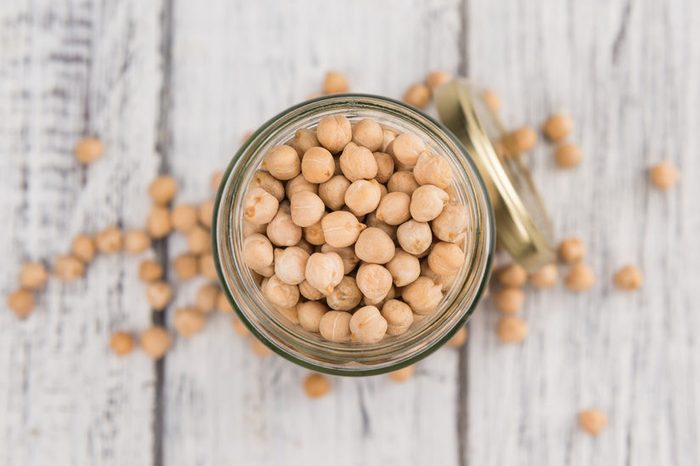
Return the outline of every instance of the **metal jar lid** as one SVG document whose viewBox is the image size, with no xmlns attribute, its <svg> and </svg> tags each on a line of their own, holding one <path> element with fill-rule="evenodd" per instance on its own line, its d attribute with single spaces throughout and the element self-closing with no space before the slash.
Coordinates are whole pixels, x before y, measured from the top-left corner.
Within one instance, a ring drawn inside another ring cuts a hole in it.
<svg viewBox="0 0 700 466">
<path fill-rule="evenodd" d="M 503 139 L 507 132 L 498 118 L 474 92 L 469 83 L 462 79 L 456 79 L 435 90 L 435 102 L 440 119 L 457 137 L 464 145 L 476 164 L 489 192 L 495 215 L 497 239 L 516 261 L 532 272 L 555 260 L 551 223 L 541 198 L 535 186 L 529 171 L 520 156 L 497 153 L 491 141 Z"/>
</svg>

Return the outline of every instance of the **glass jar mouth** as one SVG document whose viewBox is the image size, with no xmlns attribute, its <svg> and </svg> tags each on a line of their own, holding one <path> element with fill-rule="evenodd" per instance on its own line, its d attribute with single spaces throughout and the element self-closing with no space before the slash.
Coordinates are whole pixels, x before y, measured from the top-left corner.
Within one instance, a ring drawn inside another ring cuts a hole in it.
<svg viewBox="0 0 700 466">
<path fill-rule="evenodd" d="M 431 353 L 452 337 L 470 316 L 484 291 L 491 268 L 495 235 L 494 216 L 485 185 L 465 148 L 450 131 L 429 116 L 400 102 L 385 97 L 363 94 L 338 94 L 318 98 L 297 104 L 264 123 L 243 145 L 233 157 L 224 174 L 215 202 L 212 235 L 215 264 L 223 290 L 238 316 L 254 335 L 274 351 L 289 360 L 312 370 L 338 375 L 369 375 L 387 372 L 412 364 Z M 240 250 L 243 238 L 240 210 L 243 195 L 264 154 L 271 146 L 284 143 L 300 128 L 313 127 L 323 115 L 342 113 L 354 120 L 369 116 L 384 119 L 401 128 L 427 134 L 440 153 L 446 154 L 459 176 L 458 196 L 469 211 L 470 219 L 466 250 L 467 259 L 457 278 L 436 311 L 407 333 L 372 344 L 331 343 L 314 334 L 293 327 L 278 313 L 272 312 L 255 283 L 251 271 L 243 264 Z"/>
</svg>

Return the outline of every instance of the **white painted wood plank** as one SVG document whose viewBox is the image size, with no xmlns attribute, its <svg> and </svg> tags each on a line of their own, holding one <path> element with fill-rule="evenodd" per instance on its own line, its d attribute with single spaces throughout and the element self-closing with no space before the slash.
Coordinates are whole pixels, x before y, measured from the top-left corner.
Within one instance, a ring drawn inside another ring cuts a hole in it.
<svg viewBox="0 0 700 466">
<path fill-rule="evenodd" d="M 146 212 L 145 187 L 157 169 L 158 158 L 154 152 L 159 89 L 162 81 L 159 66 L 159 3 L 130 0 L 106 2 L 45 0 L 1 2 L 0 9 L 0 210 L 6 223 L 0 231 L 0 246 L 5 265 L 0 269 L 0 287 L 2 294 L 0 322 L 0 465 L 148 465 L 153 459 L 154 364 L 140 353 L 118 361 L 108 350 L 109 333 L 116 329 L 140 330 L 150 323 L 150 313 L 136 276 L 139 258 L 101 257 L 90 267 L 87 278 L 66 286 L 52 280 L 34 312 L 26 321 L 18 321 L 6 308 L 4 297 L 15 285 L 19 264 L 28 259 L 45 259 L 67 251 L 73 234 L 84 231 L 93 232 L 116 222 L 125 227 L 141 226 Z M 103 159 L 86 169 L 79 167 L 72 154 L 74 143 L 85 132 L 102 136 L 108 148 Z"/>
<path fill-rule="evenodd" d="M 244 132 L 318 89 L 325 70 L 334 69 L 346 71 L 355 90 L 399 97 L 409 84 L 421 79 L 433 67 L 457 69 L 460 20 L 457 0 L 421 2 L 388 1 L 328 2 L 310 0 L 301 2 L 243 1 L 212 1 L 204 8 L 192 2 L 175 2 L 173 65 L 173 147 L 168 159 L 172 171 L 183 184 L 181 202 L 201 201 L 208 193 L 208 176 L 214 168 L 224 168 Z M 179 340 L 166 360 L 164 458 L 167 465 L 286 464 L 356 464 L 380 461 L 384 464 L 456 464 L 458 448 L 456 430 L 457 358 L 454 352 L 442 352 L 421 365 L 416 379 L 403 385 L 394 385 L 386 378 L 334 380 L 334 391 L 324 400 L 309 401 L 300 389 L 304 371 L 279 358 L 257 359 L 231 330 L 227 317 L 219 316 L 202 333 L 188 341 Z M 178 298 L 182 304 L 191 300 L 191 292 Z M 175 243 L 170 256 L 179 253 Z"/>
<path fill-rule="evenodd" d="M 687 465 L 700 463 L 700 425 L 700 356 L 696 332 L 700 319 L 693 291 L 700 282 L 700 252 L 695 244 L 700 218 L 696 203 L 699 193 L 700 163 L 697 156 L 700 97 L 700 40 L 696 26 L 700 18 L 697 1 L 501 2 L 470 0 L 468 31 L 469 68 L 473 78 L 496 89 L 503 99 L 505 120 L 513 126 L 542 121 L 551 111 L 571 111 L 577 124 L 572 140 L 581 145 L 586 158 L 578 169 L 564 173 L 554 168 L 551 147 L 543 145 L 530 156 L 536 179 L 549 203 L 558 235 L 579 235 L 586 239 L 599 281 L 592 292 L 577 297 L 561 289 L 529 295 L 525 313 L 532 334 L 523 345 L 508 347 L 495 340 L 496 313 L 486 311 L 473 320 L 469 356 L 469 463 L 479 465 L 588 465 L 592 464 Z M 666 195 L 648 187 L 645 167 L 665 157 L 682 167 L 683 181 Z M 576 429 L 578 409 L 598 405 L 610 415 L 610 428 L 595 440 Z M 626 295 L 612 288 L 611 275 L 626 262 L 643 267 L 647 282 L 640 292 Z"/>
</svg>

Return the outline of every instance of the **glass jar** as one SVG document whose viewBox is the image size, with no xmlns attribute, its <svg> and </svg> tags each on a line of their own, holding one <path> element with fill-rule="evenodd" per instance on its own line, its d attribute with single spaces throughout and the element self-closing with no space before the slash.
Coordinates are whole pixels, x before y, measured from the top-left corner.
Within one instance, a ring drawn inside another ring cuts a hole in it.
<svg viewBox="0 0 700 466">
<path fill-rule="evenodd" d="M 487 285 L 493 258 L 496 232 L 489 191 L 480 174 L 473 156 L 451 131 L 430 117 L 404 104 L 387 98 L 368 95 L 347 94 L 323 97 L 296 105 L 273 118 L 259 128 L 235 155 L 228 166 L 220 186 L 215 207 L 212 233 L 215 259 L 222 287 L 239 317 L 254 335 L 274 351 L 291 361 L 313 370 L 338 375 L 363 376 L 392 371 L 414 363 L 439 348 L 462 327 L 473 312 Z M 315 128 L 322 117 L 341 113 L 354 122 L 371 117 L 383 126 L 398 133 L 410 132 L 419 136 L 433 152 L 444 156 L 450 163 L 454 173 L 453 190 L 458 200 L 468 208 L 469 227 L 464 245 L 466 260 L 453 285 L 446 293 L 439 307 L 430 315 L 413 324 L 412 328 L 403 335 L 386 337 L 378 343 L 368 344 L 329 342 L 291 322 L 268 304 L 252 274 L 242 260 L 243 230 L 243 201 L 247 188 L 269 149 L 280 144 L 288 143 L 300 128 Z"/>
</svg>

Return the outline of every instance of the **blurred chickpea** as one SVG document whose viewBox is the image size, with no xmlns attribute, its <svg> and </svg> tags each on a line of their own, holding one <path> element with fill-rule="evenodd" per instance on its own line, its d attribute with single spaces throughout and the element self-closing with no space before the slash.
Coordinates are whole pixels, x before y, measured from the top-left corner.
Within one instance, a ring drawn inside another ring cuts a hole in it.
<svg viewBox="0 0 700 466">
<path fill-rule="evenodd" d="M 366 227 L 361 223 L 357 219 L 352 213 L 344 211 L 335 211 L 324 216 L 321 222 L 323 233 L 326 243 L 334 247 L 340 248 L 350 246 L 356 242 L 360 234 Z"/>
<path fill-rule="evenodd" d="M 326 182 L 332 177 L 335 170 L 335 162 L 331 153 L 327 150 L 321 147 L 311 147 L 303 156 L 301 166 L 301 171 L 303 176 L 308 182 L 317 184 Z"/>
<path fill-rule="evenodd" d="M 225 292 L 221 291 L 219 294 L 217 300 L 217 308 L 220 312 L 225 314 L 229 314 L 234 312 L 233 308 Z"/>
<path fill-rule="evenodd" d="M 104 146 L 101 140 L 95 137 L 85 137 L 80 139 L 76 145 L 74 150 L 76 158 L 81 164 L 87 165 L 92 163 L 99 159 L 104 154 Z"/>
<path fill-rule="evenodd" d="M 174 229 L 180 232 L 190 232 L 197 224 L 197 212 L 194 206 L 187 204 L 180 204 L 173 209 L 171 213 L 171 223 Z"/>
<path fill-rule="evenodd" d="M 22 265 L 19 275 L 19 282 L 21 287 L 27 290 L 37 290 L 43 288 L 47 283 L 49 274 L 45 266 L 40 262 L 28 262 Z"/>
<path fill-rule="evenodd" d="M 318 125 L 316 135 L 320 144 L 332 153 L 338 153 L 352 140 L 352 128 L 350 122 L 345 116 L 339 115 L 322 117 Z"/>
<path fill-rule="evenodd" d="M 212 174 L 210 180 L 210 185 L 211 191 L 216 194 L 218 190 L 221 183 L 223 179 L 224 173 L 224 171 L 220 170 L 218 170 L 213 173 Z"/>
<path fill-rule="evenodd" d="M 357 286 L 365 297 L 374 302 L 378 302 L 384 299 L 390 290 L 392 285 L 392 277 L 389 271 L 383 266 L 375 264 L 362 264 L 359 268 L 356 277 Z"/>
<path fill-rule="evenodd" d="M 188 232 L 186 237 L 189 250 L 194 254 L 201 254 L 210 252 L 212 247 L 211 238 L 209 231 L 199 226 L 198 226 Z"/>
<path fill-rule="evenodd" d="M 406 286 L 416 280 L 420 275 L 420 262 L 416 257 L 400 249 L 396 249 L 394 257 L 385 265 L 391 274 L 395 286 L 400 287 Z"/>
<path fill-rule="evenodd" d="M 172 344 L 172 339 L 168 332 L 163 327 L 155 325 L 141 333 L 140 342 L 142 348 L 145 353 L 154 359 L 159 359 L 163 357 Z"/>
<path fill-rule="evenodd" d="M 319 142 L 314 131 L 310 129 L 304 128 L 297 130 L 293 139 L 289 144 L 291 146 L 296 150 L 299 156 L 303 156 L 304 153 L 312 147 L 319 146 Z"/>
<path fill-rule="evenodd" d="M 198 264 L 197 257 L 192 254 L 180 254 L 173 262 L 173 269 L 177 278 L 180 280 L 187 280 L 195 277 L 198 273 Z"/>
<path fill-rule="evenodd" d="M 326 94 L 345 93 L 349 91 L 349 86 L 348 81 L 345 75 L 339 72 L 333 71 L 328 71 L 324 77 L 323 86 L 323 93 Z"/>
<path fill-rule="evenodd" d="M 565 283 L 566 287 L 573 291 L 580 292 L 585 291 L 593 287 L 595 283 L 595 276 L 591 267 L 581 262 L 578 262 L 572 266 L 565 278 Z"/>
<path fill-rule="evenodd" d="M 310 256 L 307 262 L 305 272 L 306 281 L 315 288 L 325 295 L 329 295 L 333 290 L 341 281 L 344 275 L 344 267 L 343 262 L 339 255 L 331 252 L 332 253 L 315 253 Z"/>
<path fill-rule="evenodd" d="M 353 341 L 361 343 L 375 343 L 381 340 L 387 332 L 387 322 L 382 316 L 378 309 L 374 306 L 364 306 L 356 311 L 352 316 L 349 323 Z"/>
<path fill-rule="evenodd" d="M 65 282 L 73 281 L 83 276 L 85 269 L 83 262 L 73 256 L 67 255 L 57 257 L 54 262 L 54 275 L 56 275 L 60 281 Z"/>
<path fill-rule="evenodd" d="M 616 287 L 622 290 L 631 291 L 637 290 L 642 286 L 643 280 L 642 272 L 635 266 L 631 265 L 626 265 L 616 272 L 614 276 L 614 282 Z"/>
<path fill-rule="evenodd" d="M 345 194 L 351 182 L 341 175 L 336 175 L 326 182 L 319 185 L 318 190 L 318 195 L 329 209 L 336 211 L 342 208 L 345 204 Z"/>
<path fill-rule="evenodd" d="M 373 179 L 377 174 L 378 168 L 377 163 L 372 152 L 367 148 L 351 142 L 346 145 L 339 159 L 341 171 L 345 177 L 352 182 L 362 179 Z"/>
<path fill-rule="evenodd" d="M 249 222 L 256 224 L 265 224 L 270 222 L 278 211 L 279 203 L 276 198 L 261 188 L 252 188 L 247 194 L 244 201 L 244 219 Z"/>
<path fill-rule="evenodd" d="M 279 145 L 272 148 L 265 157 L 261 165 L 262 169 L 267 171 L 275 178 L 284 181 L 289 180 L 300 174 L 301 166 L 298 154 L 291 146 L 285 145 Z"/>
<path fill-rule="evenodd" d="M 409 329 L 413 322 L 413 313 L 409 305 L 397 299 L 390 299 L 383 304 L 381 312 L 382 315 L 387 322 L 387 329 L 386 333 L 391 336 L 400 335 L 404 333 Z"/>
<path fill-rule="evenodd" d="M 171 286 L 167 283 L 163 281 L 156 281 L 148 285 L 146 293 L 147 300 L 154 311 L 163 311 L 171 301 L 173 296 L 173 291 Z"/>
<path fill-rule="evenodd" d="M 669 161 L 662 161 L 649 168 L 649 181 L 662 191 L 668 190 L 676 184 L 680 176 L 679 170 L 674 164 Z"/>
<path fill-rule="evenodd" d="M 217 285 L 211 283 L 205 284 L 200 287 L 197 292 L 195 301 L 197 309 L 201 310 L 202 312 L 209 313 L 213 312 L 216 308 L 218 296 L 220 292 Z"/>
<path fill-rule="evenodd" d="M 410 171 L 396 171 L 390 178 L 387 184 L 388 192 L 402 192 L 408 194 L 410 197 L 419 186 L 412 172 Z"/>
<path fill-rule="evenodd" d="M 415 372 L 415 365 L 411 365 L 394 371 L 388 374 L 389 378 L 395 382 L 401 383 L 411 378 Z"/>
<path fill-rule="evenodd" d="M 606 414 L 602 411 L 595 408 L 580 411 L 578 418 L 579 425 L 583 430 L 592 435 L 595 436 L 599 435 L 608 425 L 608 419 Z"/>
<path fill-rule="evenodd" d="M 519 288 L 511 287 L 507 287 L 498 291 L 493 294 L 493 300 L 494 304 L 499 311 L 509 314 L 518 313 L 521 309 L 524 302 L 524 292 Z"/>
<path fill-rule="evenodd" d="M 392 240 L 382 229 L 371 227 L 362 231 L 358 237 L 355 246 L 355 253 L 358 258 L 366 263 L 385 264 L 391 260 L 394 256 L 395 250 L 394 244 Z"/>
<path fill-rule="evenodd" d="M 468 331 L 466 327 L 462 326 L 447 342 L 447 346 L 455 348 L 458 348 L 462 346 L 466 343 L 468 336 Z"/>
<path fill-rule="evenodd" d="M 173 322 L 175 329 L 180 336 L 187 337 L 192 336 L 202 330 L 206 322 L 204 314 L 196 309 L 187 307 L 176 310 Z"/>
<path fill-rule="evenodd" d="M 299 286 L 300 293 L 302 296 L 310 301 L 317 301 L 323 298 L 325 296 L 320 291 L 315 288 L 305 280 Z"/>
<path fill-rule="evenodd" d="M 238 336 L 246 337 L 251 335 L 250 331 L 248 329 L 242 321 L 237 317 L 233 317 L 232 320 L 232 326 L 236 334 L 240 335 Z"/>
<path fill-rule="evenodd" d="M 214 200 L 208 200 L 199 205 L 197 210 L 198 218 L 199 222 L 204 226 L 209 229 L 212 227 L 214 206 Z"/>
<path fill-rule="evenodd" d="M 298 244 L 302 237 L 302 228 L 294 223 L 291 216 L 287 210 L 280 208 L 275 216 L 267 226 L 266 231 L 267 236 L 270 242 L 276 246 L 292 246 Z"/>
<path fill-rule="evenodd" d="M 166 175 L 162 175 L 155 178 L 149 186 L 149 194 L 155 204 L 162 206 L 168 204 L 175 196 L 177 192 L 177 184 L 174 178 Z"/>
<path fill-rule="evenodd" d="M 419 156 L 413 171 L 414 178 L 419 185 L 434 185 L 441 189 L 447 189 L 452 183 L 452 169 L 447 159 L 439 155 L 431 153 L 430 151 L 424 151 Z"/>
<path fill-rule="evenodd" d="M 420 222 L 413 220 L 409 220 L 397 228 L 397 238 L 400 245 L 404 251 L 414 255 L 419 255 L 426 251 L 430 246 L 432 242 L 432 233 L 428 223 Z"/>
<path fill-rule="evenodd" d="M 73 240 L 71 246 L 71 251 L 74 256 L 86 264 L 90 263 L 94 258 L 96 254 L 96 248 L 94 240 L 91 236 L 84 234 L 78 234 Z"/>
<path fill-rule="evenodd" d="M 404 133 L 397 136 L 390 145 L 391 153 L 396 159 L 399 162 L 410 168 L 415 166 L 420 155 L 420 154 L 426 150 L 424 142 L 416 135 L 409 133 Z"/>
<path fill-rule="evenodd" d="M 443 296 L 441 287 L 429 278 L 425 277 L 420 277 L 407 286 L 402 291 L 402 298 L 413 310 L 417 314 L 426 315 L 432 313 L 438 306 L 441 301 Z"/>
<path fill-rule="evenodd" d="M 6 302 L 7 307 L 19 318 L 23 319 L 30 315 L 33 311 L 35 304 L 35 300 L 31 291 L 23 289 L 19 289 L 7 295 Z"/>
<path fill-rule="evenodd" d="M 328 308 L 322 302 L 312 301 L 297 304 L 297 313 L 300 326 L 305 330 L 311 332 L 318 333 L 321 319 L 326 312 L 328 312 Z"/>
<path fill-rule="evenodd" d="M 461 238 L 463 238 L 467 228 L 469 216 L 466 207 L 460 204 L 452 203 L 448 203 L 443 209 L 441 213 L 431 222 L 432 230 L 436 237 L 442 241 L 451 242 L 456 242 Z"/>
<path fill-rule="evenodd" d="M 120 356 L 124 356 L 132 352 L 135 345 L 134 338 L 130 333 L 121 331 L 112 333 L 109 346 L 111 350 L 115 355 Z"/>
<path fill-rule="evenodd" d="M 319 325 L 319 331 L 322 337 L 329 341 L 339 343 L 348 342 L 351 336 L 350 327 L 351 314 L 343 311 L 328 311 L 321 317 Z"/>
<path fill-rule="evenodd" d="M 504 343 L 520 343 L 526 338 L 528 331 L 526 322 L 522 319 L 516 316 L 504 316 L 499 318 L 497 326 L 497 335 L 500 341 Z"/>
<path fill-rule="evenodd" d="M 381 199 L 381 192 L 380 185 L 374 180 L 369 181 L 365 180 L 357 180 L 350 185 L 346 191 L 344 199 L 347 206 L 355 215 L 359 216 L 368 214 L 376 209 Z"/>
<path fill-rule="evenodd" d="M 509 155 L 520 155 L 533 149 L 537 143 L 537 133 L 532 127 L 524 127 L 512 131 L 506 138 L 506 143 Z"/>
<path fill-rule="evenodd" d="M 515 287 L 522 287 L 527 281 L 527 271 L 520 265 L 516 263 L 511 263 L 505 266 L 504 266 L 497 271 L 497 278 L 500 284 L 504 286 Z"/>
<path fill-rule="evenodd" d="M 121 251 L 123 247 L 123 233 L 115 226 L 110 226 L 97 233 L 95 237 L 95 243 L 98 251 L 107 254 L 115 253 Z"/>
<path fill-rule="evenodd" d="M 336 310 L 348 311 L 353 309 L 362 301 L 362 294 L 353 277 L 344 276 L 341 281 L 326 298 L 326 302 L 331 309 Z"/>
<path fill-rule="evenodd" d="M 254 354 L 259 357 L 265 358 L 271 356 L 273 353 L 266 345 L 256 338 L 252 338 L 250 341 L 250 347 Z"/>
<path fill-rule="evenodd" d="M 573 119 L 568 115 L 557 113 L 548 117 L 543 126 L 543 132 L 548 139 L 553 142 L 558 142 L 569 136 L 573 128 Z"/>
<path fill-rule="evenodd" d="M 302 249 L 297 247 L 289 247 L 283 250 L 277 248 L 274 253 L 274 266 L 275 276 L 284 283 L 291 285 L 297 285 L 301 283 L 305 280 L 305 272 L 306 264 L 310 255 Z"/>
<path fill-rule="evenodd" d="M 375 152 L 381 149 L 384 135 L 383 134 L 382 127 L 373 119 L 366 118 L 358 122 L 353 129 L 353 136 L 352 141 L 356 144 L 364 147 L 368 149 L 372 152 Z"/>
<path fill-rule="evenodd" d="M 435 70 L 428 73 L 425 82 L 429 89 L 433 91 L 438 87 L 451 81 L 453 78 L 452 74 L 446 71 L 440 70 Z"/>
<path fill-rule="evenodd" d="M 198 269 L 200 274 L 204 277 L 213 280 L 218 280 L 218 275 L 216 269 L 216 267 L 212 253 L 206 253 L 199 256 L 198 261 Z"/>
<path fill-rule="evenodd" d="M 296 194 L 302 192 L 310 192 L 316 194 L 318 193 L 318 185 L 310 182 L 301 174 L 296 177 L 290 180 L 286 184 L 286 194 L 288 199 L 291 199 Z"/>
<path fill-rule="evenodd" d="M 558 167 L 563 169 L 575 167 L 581 162 L 582 156 L 581 151 L 577 145 L 570 143 L 561 143 L 556 147 L 554 155 L 556 164 Z"/>
<path fill-rule="evenodd" d="M 142 261 L 139 267 L 139 278 L 144 282 L 149 283 L 161 279 L 163 275 L 163 267 L 156 261 L 151 259 L 147 259 Z"/>
<path fill-rule="evenodd" d="M 415 190 L 411 196 L 410 209 L 410 213 L 414 220 L 421 222 L 427 222 L 432 220 L 439 216 L 448 202 L 449 198 L 448 194 L 444 190 L 432 185 L 422 185 Z"/>
<path fill-rule="evenodd" d="M 482 98 L 484 102 L 489 108 L 492 112 L 496 113 L 500 110 L 501 106 L 501 102 L 499 97 L 493 90 L 489 89 L 485 89 L 482 93 Z"/>
<path fill-rule="evenodd" d="M 561 260 L 566 263 L 571 264 L 581 261 L 586 256 L 586 246 L 582 239 L 573 237 L 567 238 L 561 241 L 558 248 L 558 253 Z"/>
<path fill-rule="evenodd" d="M 303 233 L 304 239 L 312 245 L 319 246 L 325 243 L 325 239 L 322 226 L 322 218 L 321 221 L 307 227 L 303 228 Z"/>
<path fill-rule="evenodd" d="M 423 109 L 429 104 L 431 95 L 430 94 L 430 89 L 425 85 L 421 83 L 417 83 L 410 86 L 405 92 L 403 96 L 403 100 L 410 105 Z"/>
<path fill-rule="evenodd" d="M 544 266 L 537 271 L 532 273 L 529 279 L 530 283 L 533 287 L 541 289 L 546 288 L 552 287 L 557 283 L 558 277 L 558 270 L 556 264 L 549 264 Z"/>
<path fill-rule="evenodd" d="M 146 231 L 139 229 L 133 229 L 124 233 L 124 248 L 128 253 L 135 254 L 141 253 L 147 250 L 150 246 L 151 240 Z"/>
<path fill-rule="evenodd" d="M 405 222 L 411 218 L 409 207 L 411 202 L 411 198 L 408 194 L 401 192 L 390 192 L 381 199 L 376 211 L 376 218 L 381 221 L 390 225 L 399 225 Z"/>
<path fill-rule="evenodd" d="M 331 383 L 328 377 L 317 373 L 311 373 L 304 379 L 304 391 L 309 398 L 315 399 L 324 397 L 331 391 Z"/>
<path fill-rule="evenodd" d="M 262 188 L 274 197 L 280 202 L 282 201 L 285 195 L 285 188 L 282 182 L 269 173 L 258 169 L 253 177 L 249 186 L 249 189 L 256 188 Z"/>
</svg>

